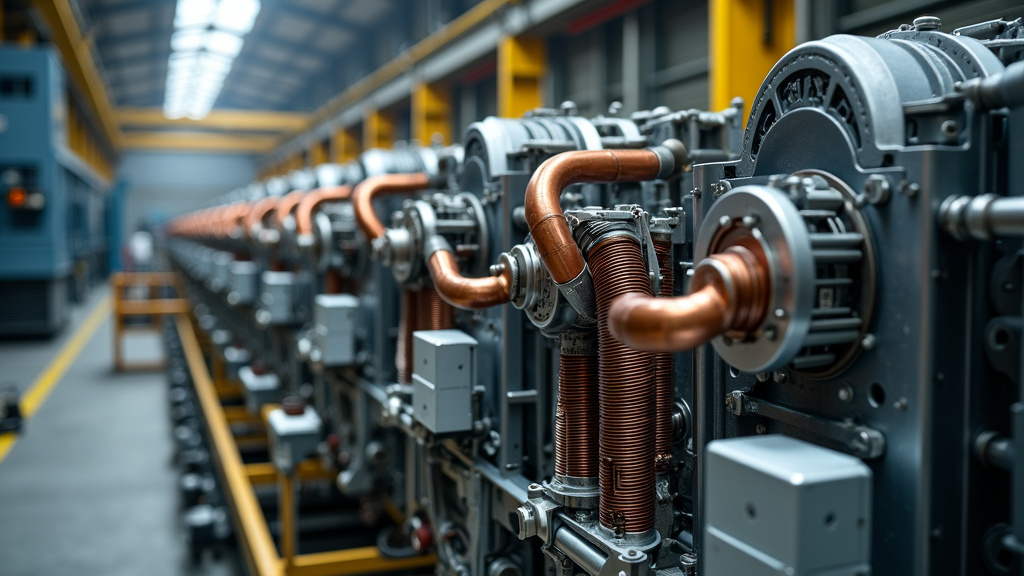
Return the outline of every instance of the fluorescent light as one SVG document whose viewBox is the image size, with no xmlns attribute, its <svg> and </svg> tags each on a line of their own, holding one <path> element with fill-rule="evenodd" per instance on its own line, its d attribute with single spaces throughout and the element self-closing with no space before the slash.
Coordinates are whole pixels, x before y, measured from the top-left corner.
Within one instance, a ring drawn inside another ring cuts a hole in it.
<svg viewBox="0 0 1024 576">
<path fill-rule="evenodd" d="M 220 0 L 214 19 L 214 25 L 218 28 L 243 35 L 251 31 L 260 9 L 260 0 Z"/>
<path fill-rule="evenodd" d="M 251 31 L 261 6 L 260 0 L 178 0 L 174 22 L 175 30 L 171 40 L 172 53 L 169 58 L 165 92 L 164 114 L 169 118 L 188 117 L 198 119 L 207 115 L 218 97 L 235 58 L 241 51 L 245 34 Z"/>
<path fill-rule="evenodd" d="M 206 49 L 212 52 L 221 54 L 232 57 L 237 56 L 241 49 L 243 42 L 242 38 L 234 34 L 218 30 L 212 30 L 207 35 L 205 45 Z"/>
<path fill-rule="evenodd" d="M 215 0 L 178 0 L 175 16 L 174 24 L 176 28 L 197 27 L 203 27 L 207 26 L 212 22 L 217 6 Z"/>
</svg>

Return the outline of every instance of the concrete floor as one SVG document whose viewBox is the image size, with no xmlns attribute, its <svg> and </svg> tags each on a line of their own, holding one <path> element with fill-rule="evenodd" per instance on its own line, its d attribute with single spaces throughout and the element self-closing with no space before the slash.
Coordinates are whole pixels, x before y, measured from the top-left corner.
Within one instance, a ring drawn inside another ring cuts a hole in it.
<svg viewBox="0 0 1024 576">
<path fill-rule="evenodd" d="M 245 573 L 233 552 L 216 559 L 208 555 L 197 565 L 191 564 L 180 525 L 177 483 L 179 475 L 171 463 L 172 450 L 163 373 L 113 374 L 110 319 L 103 323 L 33 418 L 28 422 L 23 435 L 0 465 L 0 573 L 5 576 L 42 575 L 228 575 Z M 91 310 L 106 296 L 106 288 L 99 288 L 75 311 L 72 325 L 53 340 L 0 341 L 0 387 L 11 383 L 24 391 L 56 356 Z M 127 347 L 128 359 L 149 357 L 160 352 L 158 338 L 134 338 Z"/>
</svg>

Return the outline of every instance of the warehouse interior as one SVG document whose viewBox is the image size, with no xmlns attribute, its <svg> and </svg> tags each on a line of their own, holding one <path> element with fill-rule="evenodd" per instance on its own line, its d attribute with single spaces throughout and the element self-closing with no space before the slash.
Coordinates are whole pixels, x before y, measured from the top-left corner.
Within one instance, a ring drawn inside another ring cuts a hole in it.
<svg viewBox="0 0 1024 576">
<path fill-rule="evenodd" d="M 843 576 L 892 575 L 1024 576 L 1024 344 L 1024 5 L 1014 0 L 0 0 L 0 575 L 127 574 L 302 576 L 405 574 L 449 576 Z"/>
</svg>

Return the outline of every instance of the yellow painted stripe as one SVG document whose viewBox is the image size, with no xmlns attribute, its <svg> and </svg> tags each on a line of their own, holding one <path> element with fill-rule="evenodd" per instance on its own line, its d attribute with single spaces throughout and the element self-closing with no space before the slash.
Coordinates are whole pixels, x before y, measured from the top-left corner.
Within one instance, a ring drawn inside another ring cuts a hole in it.
<svg viewBox="0 0 1024 576">
<path fill-rule="evenodd" d="M 109 293 L 92 311 L 47 367 L 34 381 L 21 401 L 21 409 L 23 417 L 26 421 L 36 413 L 63 376 L 102 323 L 110 314 L 112 301 Z M 0 436 L 0 461 L 1 463 L 13 447 L 17 439 L 15 434 L 10 433 Z"/>
</svg>

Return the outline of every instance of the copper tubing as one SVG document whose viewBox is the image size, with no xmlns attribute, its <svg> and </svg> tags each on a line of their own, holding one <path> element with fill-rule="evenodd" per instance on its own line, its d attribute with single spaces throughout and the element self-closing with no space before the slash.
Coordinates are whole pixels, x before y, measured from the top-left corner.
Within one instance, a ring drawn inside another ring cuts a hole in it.
<svg viewBox="0 0 1024 576">
<path fill-rule="evenodd" d="M 672 459 L 672 449 L 674 437 L 672 420 L 675 398 L 674 373 L 674 354 L 670 352 L 657 354 L 655 358 L 656 420 L 656 436 L 655 463 L 657 472 L 667 472 Z M 655 239 L 653 242 L 662 278 L 658 297 L 669 298 L 673 297 L 674 277 L 672 258 L 672 244 L 670 240 Z"/>
<path fill-rule="evenodd" d="M 328 202 L 338 202 L 348 200 L 351 196 L 352 188 L 348 186 L 331 186 L 333 187 L 318 188 L 304 195 L 299 202 L 295 210 L 296 230 L 296 236 L 312 235 L 313 231 L 313 212 L 322 204 Z"/>
<path fill-rule="evenodd" d="M 353 202 L 356 219 L 365 236 L 371 240 L 383 236 L 385 232 L 385 227 L 376 216 L 372 203 L 373 199 L 379 195 L 403 193 L 407 194 L 428 188 L 431 184 L 428 175 L 424 173 L 415 173 L 411 174 L 392 174 L 370 177 L 357 186 L 353 193 Z"/>
<path fill-rule="evenodd" d="M 611 335 L 608 325 L 609 308 L 616 299 L 628 294 L 651 298 L 652 294 L 646 266 L 635 238 L 619 235 L 602 240 L 591 249 L 588 258 L 594 283 L 598 317 L 599 439 L 600 523 L 615 532 L 645 533 L 654 528 L 655 456 L 655 387 L 653 355 L 628 348 Z"/>
<path fill-rule="evenodd" d="M 697 265 L 691 285 L 691 295 L 671 298 L 652 298 L 631 294 L 625 295 L 615 302 L 609 313 L 609 326 L 612 334 L 629 348 L 653 352 L 666 352 L 688 350 L 701 345 L 720 335 L 732 330 L 748 333 L 756 328 L 765 316 L 770 292 L 767 261 L 763 251 L 756 242 L 744 242 L 729 247 L 720 253 L 712 255 Z"/>
<path fill-rule="evenodd" d="M 583 182 L 615 182 L 648 180 L 656 178 L 661 170 L 661 161 L 657 154 L 649 150 L 589 150 L 566 152 L 555 156 L 542 163 L 529 182 L 525 199 L 525 214 L 528 225 L 540 257 L 545 264 L 553 280 L 558 284 L 564 284 L 576 278 L 585 268 L 583 256 L 573 238 L 560 205 L 560 197 L 563 190 L 570 185 Z"/>
<path fill-rule="evenodd" d="M 307 192 L 302 190 L 294 190 L 283 196 L 276 205 L 275 212 L 275 221 L 278 229 L 283 230 L 287 217 L 300 202 Z"/>
<path fill-rule="evenodd" d="M 280 198 L 276 196 L 269 196 L 256 202 L 247 216 L 245 220 L 246 231 L 255 239 L 255 235 L 258 231 L 257 227 L 262 226 L 263 221 L 270 212 L 274 210 Z"/>
<path fill-rule="evenodd" d="M 454 314 L 451 306 L 440 297 L 435 289 L 428 287 L 418 291 L 418 319 L 417 330 L 442 330 L 454 328 Z"/>
<path fill-rule="evenodd" d="M 558 380 L 558 397 L 555 419 L 555 441 L 554 456 L 556 477 L 563 481 L 565 477 L 594 479 L 598 477 L 598 401 L 597 392 L 598 370 L 598 357 L 595 350 L 572 350 L 563 345 L 560 357 Z M 592 333 L 578 335 L 585 339 L 592 339 Z"/>
<path fill-rule="evenodd" d="M 450 305 L 467 310 L 486 308 L 510 302 L 511 271 L 504 267 L 499 276 L 480 278 L 466 278 L 461 275 L 455 256 L 449 250 L 437 250 L 428 259 L 428 268 L 435 287 L 441 298 Z"/>
<path fill-rule="evenodd" d="M 411 382 L 411 377 L 413 369 L 413 339 L 412 334 L 417 328 L 418 313 L 417 308 L 418 300 L 416 291 L 408 289 L 403 289 L 396 348 L 395 363 L 398 383 L 406 384 Z"/>
</svg>

